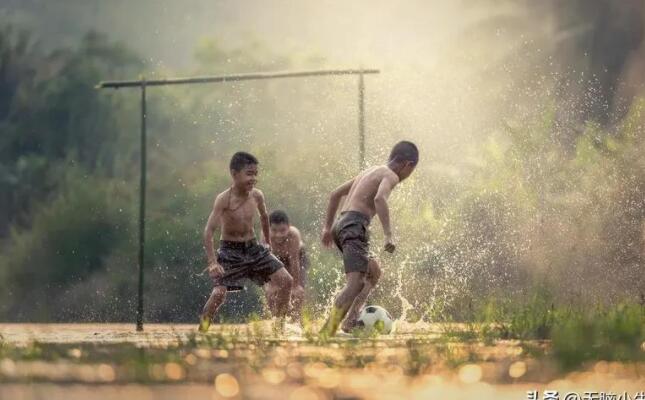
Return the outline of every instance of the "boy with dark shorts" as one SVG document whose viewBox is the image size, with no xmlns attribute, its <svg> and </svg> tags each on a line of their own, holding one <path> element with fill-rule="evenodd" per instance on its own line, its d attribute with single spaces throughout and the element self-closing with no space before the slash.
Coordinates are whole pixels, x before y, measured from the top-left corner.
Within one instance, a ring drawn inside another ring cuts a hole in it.
<svg viewBox="0 0 645 400">
<path fill-rule="evenodd" d="M 334 336 L 343 318 L 342 330 L 348 332 L 357 326 L 358 315 L 370 292 L 379 280 L 381 273 L 379 264 L 369 252 L 369 224 L 374 215 L 378 215 L 382 225 L 385 237 L 385 251 L 393 252 L 395 247 L 392 237 L 387 200 L 393 188 L 412 173 L 418 162 L 418 149 L 412 142 L 402 141 L 393 146 L 387 165 L 369 168 L 337 188 L 331 193 L 322 235 L 323 246 L 330 247 L 334 242 L 342 253 L 346 280 L 346 285 L 336 299 L 329 317 L 319 334 L 324 337 Z M 343 196 L 347 196 L 344 207 L 339 217 L 332 226 L 340 201 Z"/>
<path fill-rule="evenodd" d="M 204 245 L 208 261 L 208 272 L 213 281 L 214 287 L 200 317 L 199 331 L 204 332 L 208 330 L 213 318 L 226 296 L 227 286 L 235 284 L 242 278 L 249 278 L 260 286 L 264 286 L 268 302 L 275 304 L 273 311 L 276 317 L 284 317 L 288 310 L 291 289 L 293 280 L 282 263 L 270 252 L 271 241 L 269 230 L 269 222 L 263 193 L 255 187 L 258 171 L 258 161 L 253 155 L 243 152 L 236 152 L 230 162 L 230 171 L 232 178 L 232 186 L 216 197 L 204 231 Z M 265 243 L 259 244 L 255 237 L 253 220 L 256 212 L 259 212 Z M 221 226 L 220 244 L 216 258 L 213 246 L 213 237 L 215 230 Z"/>
<path fill-rule="evenodd" d="M 299 320 L 303 304 L 304 304 L 306 273 L 309 266 L 309 260 L 306 254 L 300 231 L 294 226 L 290 224 L 288 216 L 283 210 L 276 210 L 269 215 L 270 231 L 273 252 L 276 256 L 285 266 L 292 277 L 294 282 L 291 293 L 291 307 L 290 311 L 291 317 L 295 320 Z M 274 305 L 269 304 L 270 308 Z"/>
</svg>

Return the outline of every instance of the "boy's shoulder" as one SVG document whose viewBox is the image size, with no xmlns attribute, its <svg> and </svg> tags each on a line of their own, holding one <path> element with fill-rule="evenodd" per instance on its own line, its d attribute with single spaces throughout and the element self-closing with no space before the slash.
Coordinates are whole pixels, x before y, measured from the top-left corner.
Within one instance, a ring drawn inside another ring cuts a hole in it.
<svg viewBox="0 0 645 400">
<path fill-rule="evenodd" d="M 230 192 L 231 188 L 229 187 L 216 195 L 216 199 L 217 199 L 221 198 L 225 196 Z"/>
<path fill-rule="evenodd" d="M 384 178 L 393 179 L 397 182 L 399 181 L 398 175 L 391 169 L 386 165 L 377 165 L 379 166 L 374 166 L 367 169 L 362 172 L 359 176 L 371 174 L 376 174 L 379 178 L 384 179 Z"/>
<path fill-rule="evenodd" d="M 396 183 L 400 182 L 400 180 L 399 175 L 387 166 L 383 166 L 384 170 L 385 168 L 384 176 L 391 180 L 392 182 L 396 184 Z"/>
<path fill-rule="evenodd" d="M 362 178 L 369 175 L 373 174 L 376 170 L 380 168 L 380 166 L 372 166 L 363 170 L 359 173 L 353 177 L 352 181 L 356 182 Z"/>
<path fill-rule="evenodd" d="M 382 168 L 384 166 L 379 165 L 375 165 L 367 168 L 360 173 L 359 174 L 358 176 L 360 176 L 372 173 Z"/>
<path fill-rule="evenodd" d="M 230 195 L 232 188 L 229 187 L 223 191 L 216 195 L 215 200 L 216 198 L 216 201 Z M 264 196 L 262 191 L 261 190 L 257 188 L 253 188 L 249 193 L 251 196 L 256 197 L 262 197 Z"/>
<path fill-rule="evenodd" d="M 231 188 L 227 188 L 227 189 L 219 193 L 215 196 L 215 198 L 214 202 L 216 205 L 220 203 L 229 195 L 229 190 L 230 192 Z"/>
<path fill-rule="evenodd" d="M 299 229 L 292 225 L 291 225 L 289 229 L 289 234 L 293 236 L 294 237 L 300 238 L 301 235 Z"/>
<path fill-rule="evenodd" d="M 263 192 L 259 189 L 254 187 L 249 194 L 253 197 L 257 199 L 263 199 L 264 197 L 264 196 Z"/>
</svg>

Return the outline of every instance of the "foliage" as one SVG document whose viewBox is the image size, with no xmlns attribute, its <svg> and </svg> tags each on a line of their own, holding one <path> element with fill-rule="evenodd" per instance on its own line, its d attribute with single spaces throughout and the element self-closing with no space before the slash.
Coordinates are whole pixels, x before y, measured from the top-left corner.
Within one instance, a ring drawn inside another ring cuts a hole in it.
<svg viewBox="0 0 645 400">
<path fill-rule="evenodd" d="M 422 147 L 422 160 L 416 172 L 392 194 L 390 206 L 398 241 L 396 255 L 380 254 L 385 274 L 370 301 L 381 304 L 397 316 L 413 320 L 474 322 L 483 308 L 486 322 L 505 320 L 500 337 L 543 338 L 554 328 L 554 307 L 634 302 L 645 290 L 641 251 L 645 202 L 643 122 L 644 101 L 638 99 L 614 130 L 589 120 L 576 137 L 572 149 L 558 141 L 558 96 L 543 96 L 534 113 L 501 118 L 469 144 L 460 143 L 455 155 L 435 145 L 435 137 L 424 133 L 411 138 Z M 155 69 L 122 44 L 112 42 L 98 33 L 89 33 L 77 46 L 46 52 L 31 44 L 30 34 L 7 28 L 2 31 L 0 81 L 4 88 L 0 105 L 0 292 L 2 320 L 130 320 L 135 306 L 139 129 L 138 96 L 131 92 L 97 92 L 93 87 L 99 80 L 154 74 Z M 149 155 L 145 279 L 147 318 L 152 321 L 193 321 L 210 290 L 209 281 L 196 275 L 205 266 L 200 234 L 215 194 L 229 186 L 228 158 L 235 150 L 249 150 L 260 158 L 260 186 L 271 209 L 284 208 L 302 233 L 313 265 L 309 271 L 308 319 L 319 319 L 344 280 L 340 260 L 335 252 L 320 249 L 319 232 L 328 192 L 356 173 L 355 84 L 339 78 L 246 83 L 201 87 L 154 88 L 148 94 Z M 169 75 L 214 72 L 222 72 L 325 67 L 324 59 L 277 53 L 256 40 L 232 49 L 206 38 L 195 47 L 195 67 L 186 71 L 166 71 Z M 383 115 L 369 115 L 368 162 L 382 163 L 392 143 L 406 135 L 385 88 L 375 86 L 368 109 Z M 263 312 L 261 290 L 255 287 L 243 293 L 233 294 L 221 315 L 223 321 L 240 321 Z M 551 298 L 511 312 L 508 307 L 526 303 L 528 292 L 538 283 L 550 288 Z M 383 237 L 376 219 L 371 227 L 376 251 Z"/>
</svg>

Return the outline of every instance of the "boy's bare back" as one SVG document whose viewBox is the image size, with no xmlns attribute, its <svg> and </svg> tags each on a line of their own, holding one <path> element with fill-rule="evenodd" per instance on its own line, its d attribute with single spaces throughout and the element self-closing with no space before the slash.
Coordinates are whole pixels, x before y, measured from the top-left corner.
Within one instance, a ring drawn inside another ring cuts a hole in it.
<svg viewBox="0 0 645 400">
<path fill-rule="evenodd" d="M 380 188 L 388 193 L 395 185 L 399 183 L 399 178 L 396 173 L 386 166 L 375 166 L 364 171 L 351 181 L 351 187 L 348 194 L 342 211 L 358 211 L 373 218 L 376 213 L 375 200 Z"/>
</svg>

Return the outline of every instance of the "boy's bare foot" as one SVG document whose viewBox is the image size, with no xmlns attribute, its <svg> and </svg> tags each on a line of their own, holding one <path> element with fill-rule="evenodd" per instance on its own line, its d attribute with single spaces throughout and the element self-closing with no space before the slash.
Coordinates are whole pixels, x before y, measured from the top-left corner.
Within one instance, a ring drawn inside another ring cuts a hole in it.
<svg viewBox="0 0 645 400">
<path fill-rule="evenodd" d="M 203 333 L 207 332 L 211 324 L 211 318 L 207 316 L 201 316 L 200 318 L 200 322 L 199 326 L 198 331 Z"/>
</svg>

